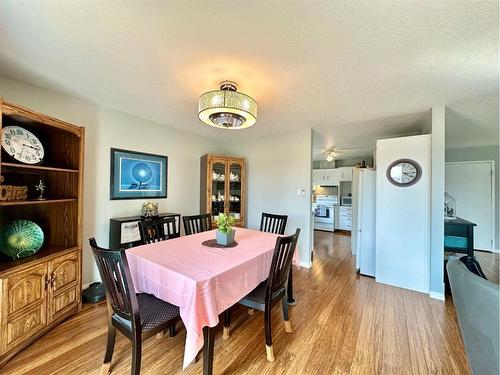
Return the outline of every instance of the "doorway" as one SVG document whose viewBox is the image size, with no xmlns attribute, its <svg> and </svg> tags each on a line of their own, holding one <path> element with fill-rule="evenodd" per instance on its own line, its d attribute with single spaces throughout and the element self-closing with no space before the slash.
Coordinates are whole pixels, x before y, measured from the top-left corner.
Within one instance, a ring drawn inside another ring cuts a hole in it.
<svg viewBox="0 0 500 375">
<path fill-rule="evenodd" d="M 447 162 L 445 165 L 445 191 L 453 197 L 456 201 L 456 215 L 477 225 L 474 231 L 474 248 L 478 250 L 492 251 L 495 249 L 494 238 L 494 209 L 495 205 L 494 196 L 494 183 L 495 179 L 494 172 L 494 161 L 468 161 L 466 162 Z"/>
</svg>

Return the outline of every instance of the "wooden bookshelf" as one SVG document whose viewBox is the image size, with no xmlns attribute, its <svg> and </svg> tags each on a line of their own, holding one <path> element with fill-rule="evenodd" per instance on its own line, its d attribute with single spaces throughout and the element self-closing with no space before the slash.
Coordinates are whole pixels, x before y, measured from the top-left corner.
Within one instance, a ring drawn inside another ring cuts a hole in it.
<svg viewBox="0 0 500 375">
<path fill-rule="evenodd" d="M 18 126 L 28 130 L 40 139 L 45 151 L 44 159 L 38 164 L 34 165 L 23 164 L 11 157 L 2 149 L 0 155 L 0 175 L 4 177 L 3 185 L 28 186 L 28 196 L 26 200 L 14 201 L 0 201 L 0 228 L 4 228 L 12 221 L 22 219 L 30 220 L 38 224 L 44 232 L 44 243 L 42 249 L 31 257 L 13 260 L 0 255 L 0 366 L 21 350 L 67 317 L 81 310 L 82 218 L 84 128 L 66 122 L 0 99 L 0 131 L 7 126 Z M 41 179 L 46 186 L 45 200 L 39 200 L 35 186 Z"/>
</svg>

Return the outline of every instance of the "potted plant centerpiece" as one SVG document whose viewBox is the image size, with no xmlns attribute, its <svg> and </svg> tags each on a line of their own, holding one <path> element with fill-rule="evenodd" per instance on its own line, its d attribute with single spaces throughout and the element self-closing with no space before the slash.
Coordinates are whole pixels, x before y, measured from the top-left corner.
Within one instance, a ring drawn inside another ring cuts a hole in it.
<svg viewBox="0 0 500 375">
<path fill-rule="evenodd" d="M 217 222 L 218 229 L 216 232 L 216 240 L 219 245 L 224 245 L 226 246 L 231 244 L 234 242 L 235 230 L 231 227 L 235 224 L 235 220 L 232 216 L 228 216 L 224 214 L 219 214 Z"/>
</svg>

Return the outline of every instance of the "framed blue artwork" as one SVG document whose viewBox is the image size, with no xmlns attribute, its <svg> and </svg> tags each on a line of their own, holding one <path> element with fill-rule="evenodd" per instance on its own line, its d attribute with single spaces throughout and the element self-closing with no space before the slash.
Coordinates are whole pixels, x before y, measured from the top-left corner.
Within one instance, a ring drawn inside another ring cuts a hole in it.
<svg viewBox="0 0 500 375">
<path fill-rule="evenodd" d="M 167 197 L 167 169 L 168 157 L 160 155 L 111 148 L 111 165 L 110 200 L 123 199 L 165 198 Z"/>
</svg>

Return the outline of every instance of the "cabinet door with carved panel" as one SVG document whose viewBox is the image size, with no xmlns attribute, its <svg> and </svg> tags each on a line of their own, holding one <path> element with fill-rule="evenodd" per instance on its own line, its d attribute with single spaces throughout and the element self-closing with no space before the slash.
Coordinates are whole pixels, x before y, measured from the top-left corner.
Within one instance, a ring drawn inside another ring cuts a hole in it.
<svg viewBox="0 0 500 375">
<path fill-rule="evenodd" d="M 49 293 L 48 297 L 49 305 L 49 323 L 55 320 L 61 315 L 79 303 L 80 291 L 80 260 L 78 252 L 73 252 L 57 258 L 49 262 Z"/>
<path fill-rule="evenodd" d="M 5 353 L 23 342 L 28 338 L 44 328 L 47 323 L 47 304 L 46 295 L 47 263 L 44 262 L 24 271 L 0 279 L 1 287 L 0 291 L 1 295 L 1 311 L 0 353 Z"/>
</svg>

